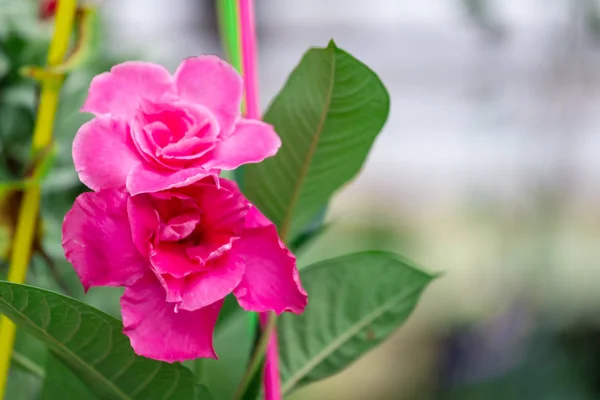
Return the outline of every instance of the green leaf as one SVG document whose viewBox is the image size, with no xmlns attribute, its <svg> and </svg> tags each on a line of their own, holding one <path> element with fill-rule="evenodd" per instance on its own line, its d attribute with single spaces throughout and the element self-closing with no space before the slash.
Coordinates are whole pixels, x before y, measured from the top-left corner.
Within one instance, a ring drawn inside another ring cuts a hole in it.
<svg viewBox="0 0 600 400">
<path fill-rule="evenodd" d="M 261 363 L 260 369 L 258 368 L 247 387 L 240 400 L 257 400 L 261 398 L 260 396 L 262 388 L 263 378 L 264 364 L 265 366 L 264 359 Z"/>
<path fill-rule="evenodd" d="M 47 358 L 46 367 L 47 374 L 39 400 L 79 400 L 83 399 L 90 400 L 95 400 L 97 399 L 77 376 L 52 353 L 50 353 Z"/>
<path fill-rule="evenodd" d="M 196 396 L 195 400 L 213 400 L 214 398 L 209 392 L 205 385 L 200 384 L 196 384 Z"/>
<path fill-rule="evenodd" d="M 41 378 L 45 378 L 45 370 L 26 356 L 22 354 L 15 349 L 14 348 L 12 355 L 12 361 L 14 366 L 19 368 Z"/>
<path fill-rule="evenodd" d="M 7 74 L 10 69 L 10 59 L 4 53 L 0 48 L 0 79 L 1 79 Z"/>
<path fill-rule="evenodd" d="M 340 371 L 387 338 L 394 330 L 404 323 L 414 308 L 422 292 L 434 277 L 418 269 L 411 263 L 392 253 L 372 251 L 343 256 L 311 265 L 301 271 L 301 279 L 309 297 L 309 303 L 304 313 L 300 315 L 285 314 L 280 317 L 278 324 L 281 362 L 282 390 L 287 393 L 294 388 L 325 378 Z"/>
<path fill-rule="evenodd" d="M 95 396 L 101 399 L 194 399 L 194 378 L 190 371 L 178 364 L 159 362 L 135 355 L 126 336 L 122 334 L 122 322 L 102 312 L 76 300 L 53 292 L 29 286 L 0 281 L 0 310 L 16 323 L 19 327 L 43 341 L 51 351 L 81 379 Z"/>
<path fill-rule="evenodd" d="M 8 379 L 6 385 L 4 400 L 24 400 L 37 399 L 41 390 L 42 382 L 38 377 L 28 372 L 15 368 L 14 368 L 9 371 Z"/>
<path fill-rule="evenodd" d="M 334 192 L 354 177 L 362 166 L 374 140 L 386 121 L 389 108 L 389 95 L 376 74 L 360 61 L 338 47 L 331 41 L 327 48 L 313 48 L 306 53 L 264 115 L 264 120 L 274 126 L 282 140 L 282 146 L 277 155 L 260 163 L 245 166 L 243 173 L 243 189 L 248 198 L 272 221 L 276 224 L 283 240 L 289 243 L 315 218 Z"/>
<path fill-rule="evenodd" d="M 227 319 L 218 322 L 214 337 L 214 346 L 220 360 L 203 359 L 204 376 L 206 380 L 204 383 L 216 399 L 232 399 L 237 386 L 244 373 L 249 360 L 253 344 L 253 336 L 249 333 L 248 324 L 248 313 L 243 311 L 239 306 L 233 296 L 229 296 L 226 303 L 231 300 L 231 305 L 235 300 L 236 311 L 226 315 Z"/>
<path fill-rule="evenodd" d="M 289 245 L 290 250 L 298 257 L 308 248 L 327 232 L 331 227 L 331 223 L 326 224 L 322 224 L 317 228 L 312 229 L 308 229 L 302 233 L 292 242 Z"/>
</svg>

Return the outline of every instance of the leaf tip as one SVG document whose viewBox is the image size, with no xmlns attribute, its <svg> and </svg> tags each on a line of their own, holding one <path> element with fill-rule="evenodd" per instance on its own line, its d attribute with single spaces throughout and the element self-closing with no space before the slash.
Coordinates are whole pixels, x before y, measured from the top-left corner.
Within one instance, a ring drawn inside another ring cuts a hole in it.
<svg viewBox="0 0 600 400">
<path fill-rule="evenodd" d="M 431 281 L 435 280 L 439 278 L 441 278 L 446 275 L 446 271 L 437 271 L 439 272 L 435 272 L 429 273 L 429 276 Z"/>
<path fill-rule="evenodd" d="M 334 50 L 338 48 L 333 39 L 332 37 L 328 43 L 327 48 L 330 49 L 334 49 Z"/>
</svg>

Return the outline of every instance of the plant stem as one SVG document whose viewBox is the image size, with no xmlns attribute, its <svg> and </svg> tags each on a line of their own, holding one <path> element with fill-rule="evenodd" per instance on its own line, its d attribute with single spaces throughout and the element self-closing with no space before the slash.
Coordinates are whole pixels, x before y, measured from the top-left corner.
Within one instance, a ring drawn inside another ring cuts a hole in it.
<svg viewBox="0 0 600 400">
<path fill-rule="evenodd" d="M 24 370 L 28 371 L 42 379 L 46 378 L 45 377 L 45 373 L 44 369 L 30 359 L 24 355 L 16 351 L 14 351 L 12 355 L 12 360 L 15 364 L 15 365 L 19 366 Z"/>
<path fill-rule="evenodd" d="M 201 383 L 205 383 L 205 379 L 204 372 L 205 374 L 204 363 L 204 359 L 200 358 L 199 358 L 194 361 L 194 372 L 196 379 L 196 381 Z"/>
<path fill-rule="evenodd" d="M 251 381 L 260 368 L 261 364 L 266 352 L 270 337 L 275 332 L 277 316 L 273 312 L 269 312 L 267 323 L 266 323 L 262 333 L 253 353 L 248 366 L 240 382 L 233 398 L 235 400 L 240 400 L 244 394 Z"/>
<path fill-rule="evenodd" d="M 22 284 L 25 280 L 31 255 L 32 244 L 34 239 L 40 199 L 40 185 L 33 185 L 26 189 L 21 203 L 11 257 L 11 263 L 8 274 L 8 281 Z M 48 77 L 42 82 L 39 103 L 32 141 L 32 152 L 33 156 L 46 147 L 51 143 L 55 115 L 58 104 L 59 92 L 63 77 Z M 77 0 L 58 0 L 55 24 L 55 29 L 48 53 L 47 66 L 59 65 L 63 60 L 68 48 L 77 4 Z M 16 326 L 3 314 L 0 318 L 0 399 L 4 398 L 4 395 L 16 333 Z"/>
<path fill-rule="evenodd" d="M 61 275 L 54 261 L 42 246 L 40 239 L 35 241 L 34 249 L 40 256 L 48 268 L 51 275 L 64 294 L 71 297 L 74 295 L 70 288 L 69 285 Z"/>
<path fill-rule="evenodd" d="M 237 70 L 240 75 L 244 76 L 242 60 L 241 39 L 239 16 L 239 2 L 236 0 L 217 0 L 217 13 L 218 13 L 220 33 L 227 58 L 233 67 Z M 245 113 L 246 105 L 246 99 L 243 95 L 241 107 L 242 113 Z"/>
</svg>

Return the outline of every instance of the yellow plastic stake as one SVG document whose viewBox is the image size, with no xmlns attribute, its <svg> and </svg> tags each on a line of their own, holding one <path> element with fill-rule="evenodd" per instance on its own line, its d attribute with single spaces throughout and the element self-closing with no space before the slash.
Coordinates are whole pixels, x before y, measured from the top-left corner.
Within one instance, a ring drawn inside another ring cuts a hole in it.
<svg viewBox="0 0 600 400">
<path fill-rule="evenodd" d="M 28 187 L 25 191 L 21 205 L 11 258 L 11 263 L 8 275 L 8 280 L 17 283 L 23 283 L 26 277 L 27 269 L 31 255 L 31 247 L 35 235 L 36 219 L 39 211 L 40 195 L 40 187 L 38 183 Z M 50 75 L 45 77 L 41 85 L 41 91 L 32 141 L 32 151 L 34 155 L 51 144 L 54 121 L 57 107 L 60 88 L 64 76 L 54 76 Z M 50 44 L 47 62 L 48 67 L 60 65 L 63 61 L 68 49 L 78 0 L 59 0 L 56 14 L 54 35 Z M 10 365 L 10 361 L 15 339 L 16 327 L 6 316 L 2 315 L 0 321 L 0 399 L 3 399 Z"/>
</svg>

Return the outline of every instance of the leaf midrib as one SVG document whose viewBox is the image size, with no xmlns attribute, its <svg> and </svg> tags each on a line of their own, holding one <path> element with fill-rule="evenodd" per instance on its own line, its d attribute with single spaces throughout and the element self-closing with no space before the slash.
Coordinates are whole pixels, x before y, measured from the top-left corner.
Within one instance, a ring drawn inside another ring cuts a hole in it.
<svg viewBox="0 0 600 400">
<path fill-rule="evenodd" d="M 365 327 L 391 309 L 398 303 L 419 292 L 420 285 L 415 285 L 415 288 L 402 296 L 394 296 L 382 305 L 376 308 L 344 333 L 340 335 L 320 352 L 316 354 L 313 358 L 287 380 L 282 386 L 282 394 L 286 394 L 305 376 L 314 368 L 359 332 Z"/>
<path fill-rule="evenodd" d="M 329 112 L 331 103 L 335 80 L 335 72 L 336 62 L 335 57 L 336 47 L 331 45 L 331 55 L 330 83 L 326 95 L 326 100 L 317 127 L 310 144 L 309 149 L 305 157 L 299 174 L 293 189 L 291 198 L 285 210 L 280 233 L 281 238 L 285 243 L 291 225 L 293 209 L 299 198 L 303 181 L 308 173 L 318 143 L 322 133 L 326 117 Z"/>
<path fill-rule="evenodd" d="M 24 320 L 35 330 L 40 333 L 63 352 L 72 357 L 73 359 L 78 360 L 81 365 L 94 376 L 104 383 L 118 395 L 120 399 L 127 400 L 131 400 L 133 399 L 121 391 L 121 389 L 114 385 L 114 384 L 86 362 L 74 353 L 66 346 L 42 329 L 24 314 L 9 303 L 0 295 L 0 302 L 17 314 Z M 12 292 L 12 289 L 8 289 Z"/>
</svg>

